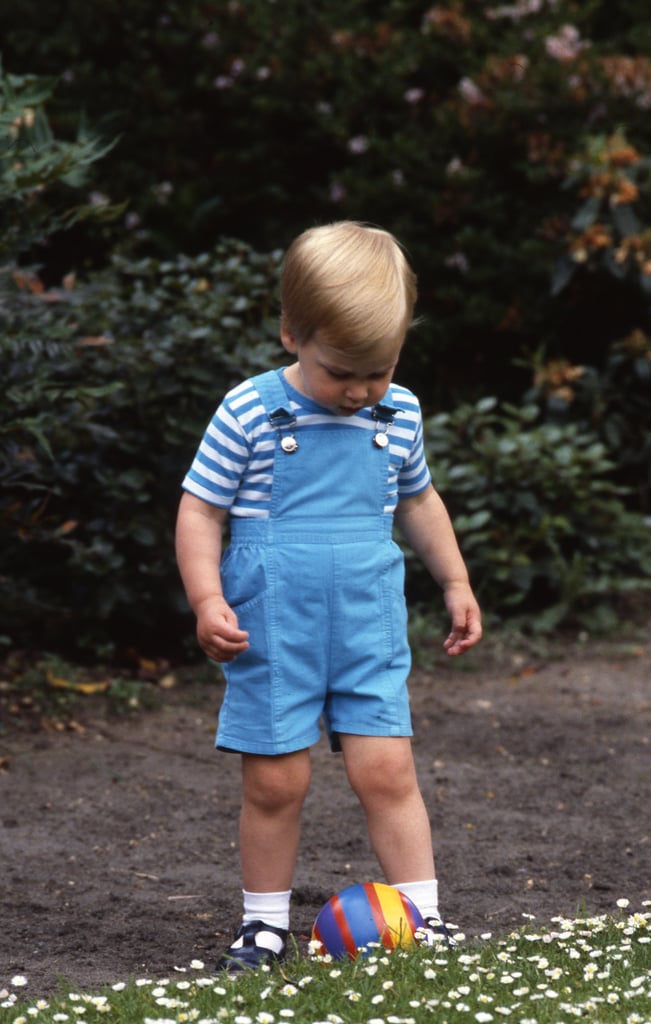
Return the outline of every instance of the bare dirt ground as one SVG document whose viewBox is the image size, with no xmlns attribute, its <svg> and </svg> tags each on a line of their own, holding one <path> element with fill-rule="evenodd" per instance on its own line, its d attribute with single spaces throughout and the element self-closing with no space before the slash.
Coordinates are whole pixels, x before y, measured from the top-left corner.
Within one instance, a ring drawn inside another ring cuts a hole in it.
<svg viewBox="0 0 651 1024">
<path fill-rule="evenodd" d="M 212 745 L 221 685 L 185 683 L 162 693 L 159 709 L 120 716 L 108 714 L 99 699 L 88 697 L 67 727 L 24 726 L 5 702 L 0 747 L 0 990 L 16 973 L 28 976 L 27 995 L 48 994 L 61 979 L 84 991 L 131 977 L 158 977 L 198 957 L 210 968 L 238 921 L 240 906 L 238 855 L 239 758 L 215 752 Z M 554 916 L 616 912 L 616 899 L 627 896 L 635 910 L 651 896 L 651 646 L 644 642 L 636 646 L 556 650 L 551 642 L 546 656 L 515 655 L 507 649 L 475 652 L 453 664 L 438 657 L 414 671 L 411 685 L 416 755 L 423 791 L 432 817 L 444 917 L 469 935 L 518 929 L 530 913 L 541 927 Z M 316 913 L 333 892 L 355 882 L 381 879 L 367 840 L 359 808 L 346 786 L 341 761 L 322 741 L 314 750 L 314 783 L 306 806 L 300 862 L 295 881 L 292 925 L 299 947 L 304 948 Z"/>
</svg>

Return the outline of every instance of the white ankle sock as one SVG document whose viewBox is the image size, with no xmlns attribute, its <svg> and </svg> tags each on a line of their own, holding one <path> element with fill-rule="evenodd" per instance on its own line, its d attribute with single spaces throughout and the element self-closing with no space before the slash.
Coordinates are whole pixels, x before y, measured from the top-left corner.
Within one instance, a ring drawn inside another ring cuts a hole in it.
<svg viewBox="0 0 651 1024">
<path fill-rule="evenodd" d="M 395 884 L 393 887 L 400 891 L 412 901 L 425 919 L 434 918 L 441 921 L 438 905 L 438 883 L 436 879 L 410 882 Z"/>
<path fill-rule="evenodd" d="M 255 893 L 243 890 L 243 925 L 259 920 L 274 927 L 289 930 L 289 919 L 291 890 L 283 892 Z M 272 932 L 262 930 L 256 934 L 256 943 L 277 953 L 282 950 L 282 940 Z"/>
</svg>

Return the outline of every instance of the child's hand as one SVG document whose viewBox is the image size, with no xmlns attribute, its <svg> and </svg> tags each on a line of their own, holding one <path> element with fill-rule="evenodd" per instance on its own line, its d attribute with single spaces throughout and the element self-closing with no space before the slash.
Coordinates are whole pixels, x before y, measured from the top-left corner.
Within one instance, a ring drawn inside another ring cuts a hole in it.
<svg viewBox="0 0 651 1024">
<path fill-rule="evenodd" d="M 454 583 L 446 587 L 444 593 L 446 605 L 452 621 L 452 629 L 443 645 L 449 656 L 460 655 L 480 641 L 482 635 L 481 616 L 480 609 L 468 583 Z"/>
<path fill-rule="evenodd" d="M 230 662 L 250 646 L 247 633 L 239 628 L 236 614 L 221 595 L 204 599 L 195 610 L 197 617 L 197 636 L 199 644 L 208 657 L 219 662 Z"/>
</svg>

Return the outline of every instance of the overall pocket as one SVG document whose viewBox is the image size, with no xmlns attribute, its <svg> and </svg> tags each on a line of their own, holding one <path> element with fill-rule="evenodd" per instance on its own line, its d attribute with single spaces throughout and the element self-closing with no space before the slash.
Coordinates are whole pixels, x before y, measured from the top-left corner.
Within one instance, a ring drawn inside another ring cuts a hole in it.
<svg viewBox="0 0 651 1024">
<path fill-rule="evenodd" d="M 225 599 L 237 617 L 239 628 L 248 632 L 250 647 L 233 661 L 224 666 L 226 678 L 242 680 L 268 678 L 268 672 L 262 669 L 268 662 L 269 649 L 268 640 L 267 573 L 258 548 L 230 547 L 224 557 L 221 568 L 222 582 Z"/>
</svg>

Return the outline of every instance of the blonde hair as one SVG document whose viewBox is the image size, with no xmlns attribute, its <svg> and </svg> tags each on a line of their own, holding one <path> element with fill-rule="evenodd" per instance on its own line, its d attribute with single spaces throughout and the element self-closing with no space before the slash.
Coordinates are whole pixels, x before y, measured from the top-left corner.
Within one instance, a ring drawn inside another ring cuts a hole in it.
<svg viewBox="0 0 651 1024">
<path fill-rule="evenodd" d="M 300 344 L 309 340 L 316 331 L 323 331 L 333 347 L 361 355 L 377 347 L 401 345 L 409 328 L 417 295 L 416 277 L 396 239 L 384 230 L 352 221 L 342 221 L 309 229 L 296 238 L 286 253 L 281 279 L 282 326 Z"/>
</svg>

